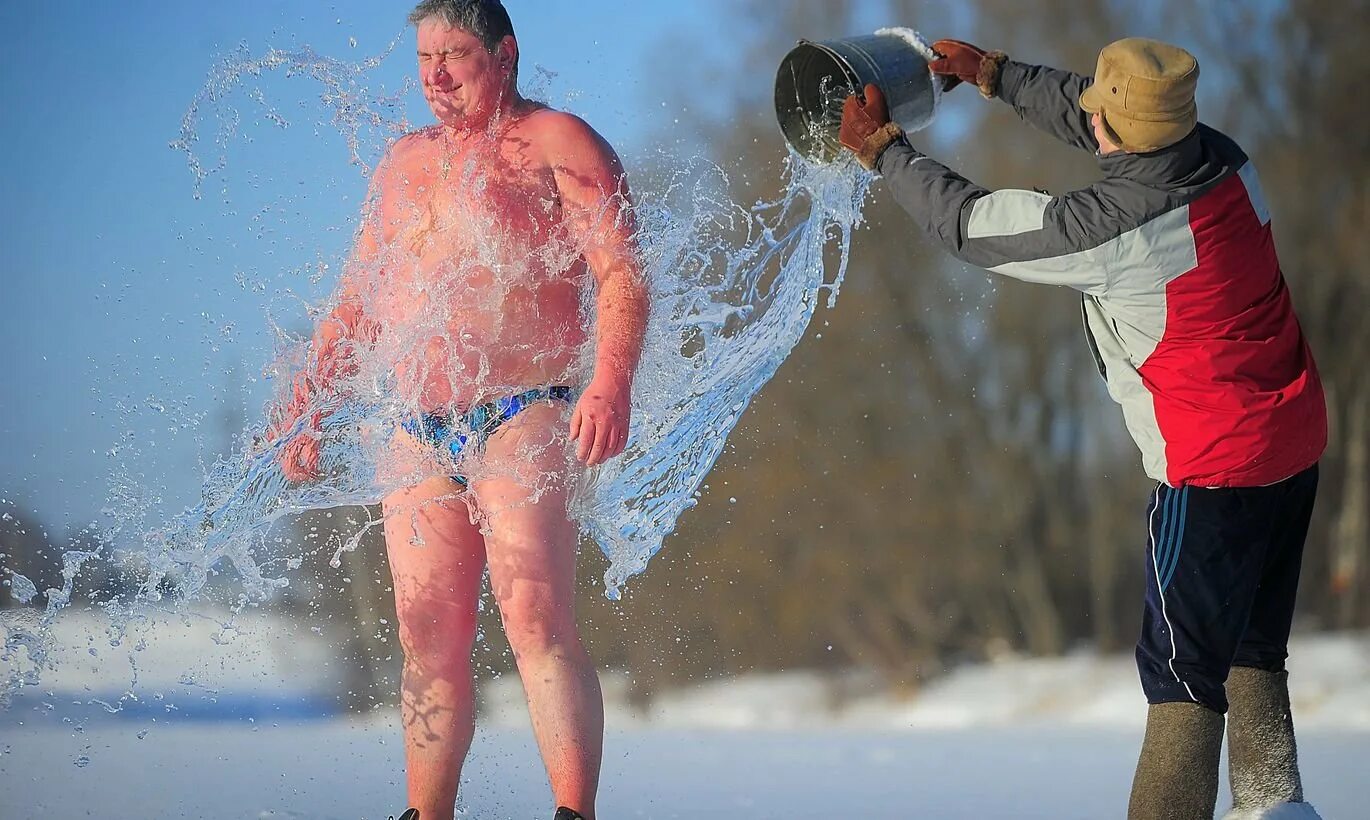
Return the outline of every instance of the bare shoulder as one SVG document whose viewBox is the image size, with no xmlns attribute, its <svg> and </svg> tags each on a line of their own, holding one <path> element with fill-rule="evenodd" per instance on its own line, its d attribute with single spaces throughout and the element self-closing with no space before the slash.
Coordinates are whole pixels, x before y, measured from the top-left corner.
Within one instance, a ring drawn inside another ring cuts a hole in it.
<svg viewBox="0 0 1370 820">
<path fill-rule="evenodd" d="M 440 137 L 439 126 L 429 126 L 403 135 L 392 143 L 387 150 L 378 168 L 388 166 L 403 166 L 408 163 L 422 160 L 431 154 Z"/>
<path fill-rule="evenodd" d="M 418 150 L 420 144 L 431 140 L 429 133 L 432 129 L 426 128 L 407 133 L 395 140 L 388 148 L 386 154 L 388 159 L 402 158 Z"/>
<path fill-rule="evenodd" d="M 613 149 L 605 139 L 586 122 L 576 115 L 550 108 L 542 108 L 529 115 L 524 122 L 528 132 L 536 141 L 551 166 L 570 162 L 574 164 L 588 163 L 592 164 L 607 163 L 617 165 L 618 161 Z"/>
<path fill-rule="evenodd" d="M 529 114 L 525 120 L 529 127 L 541 133 L 570 138 L 600 138 L 590 125 L 578 116 L 571 113 L 543 106 Z"/>
</svg>

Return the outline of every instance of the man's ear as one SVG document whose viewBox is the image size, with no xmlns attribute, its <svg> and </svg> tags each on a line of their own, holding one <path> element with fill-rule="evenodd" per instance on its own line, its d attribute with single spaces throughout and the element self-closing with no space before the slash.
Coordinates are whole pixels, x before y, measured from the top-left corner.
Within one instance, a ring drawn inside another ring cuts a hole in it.
<svg viewBox="0 0 1370 820">
<path fill-rule="evenodd" d="M 506 70 L 513 71 L 518 61 L 518 45 L 516 39 L 511 35 L 505 35 L 497 46 L 496 53 L 500 67 Z"/>
</svg>

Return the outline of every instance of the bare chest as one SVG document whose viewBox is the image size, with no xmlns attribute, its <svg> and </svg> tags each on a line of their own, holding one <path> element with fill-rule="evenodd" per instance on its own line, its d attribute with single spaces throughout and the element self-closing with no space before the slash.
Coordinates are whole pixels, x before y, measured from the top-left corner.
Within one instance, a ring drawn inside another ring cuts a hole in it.
<svg viewBox="0 0 1370 820">
<path fill-rule="evenodd" d="M 387 176 L 380 204 L 384 241 L 408 243 L 417 254 L 436 248 L 454 252 L 504 249 L 505 253 L 523 254 L 543 245 L 554 235 L 563 215 L 552 170 L 530 160 L 526 147 L 508 136 L 496 144 L 463 150 L 438 139 L 426 140 L 394 163 Z"/>
</svg>

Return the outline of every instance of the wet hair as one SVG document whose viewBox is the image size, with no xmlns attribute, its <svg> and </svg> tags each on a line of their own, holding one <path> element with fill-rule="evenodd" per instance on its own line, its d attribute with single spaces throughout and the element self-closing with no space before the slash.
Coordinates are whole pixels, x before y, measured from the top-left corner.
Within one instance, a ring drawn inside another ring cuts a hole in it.
<svg viewBox="0 0 1370 820">
<path fill-rule="evenodd" d="M 505 36 L 514 36 L 514 30 L 507 11 L 500 0 L 422 0 L 408 16 L 408 23 L 417 27 L 429 18 L 435 18 L 450 27 L 460 29 L 480 39 L 487 51 L 494 53 Z M 518 67 L 518 58 L 516 52 L 513 69 L 516 76 Z"/>
</svg>

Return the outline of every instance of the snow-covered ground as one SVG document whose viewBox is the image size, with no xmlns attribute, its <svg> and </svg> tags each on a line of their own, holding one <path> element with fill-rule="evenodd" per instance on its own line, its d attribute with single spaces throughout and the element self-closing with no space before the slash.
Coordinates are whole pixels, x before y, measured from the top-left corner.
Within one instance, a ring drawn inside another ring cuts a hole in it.
<svg viewBox="0 0 1370 820">
<path fill-rule="evenodd" d="M 1130 659 L 1081 654 L 1050 660 L 1019 659 L 955 670 L 908 700 L 881 691 L 859 675 L 828 677 L 807 673 L 752 675 L 662 695 L 644 712 L 627 706 L 624 675 L 604 673 L 609 723 L 601 813 L 606 818 L 1121 818 L 1145 712 Z M 322 634 L 257 614 L 225 633 L 218 618 L 163 619 L 114 635 L 94 615 L 73 612 L 53 629 L 57 664 L 0 715 L 0 819 L 51 818 L 383 818 L 402 809 L 402 759 L 397 715 L 385 711 L 363 718 L 329 716 L 339 671 Z M 1292 646 L 1292 687 L 1308 792 L 1328 820 L 1365 817 L 1363 790 L 1370 761 L 1370 635 L 1300 637 Z M 465 773 L 463 803 L 472 818 L 548 818 L 549 800 L 516 678 L 482 682 L 482 726 Z"/>
<path fill-rule="evenodd" d="M 76 701 L 99 711 L 111 704 L 130 720 L 149 716 L 211 718 L 320 716 L 333 708 L 334 696 L 347 677 L 324 630 L 254 611 L 231 619 L 226 613 L 156 614 L 114 631 L 102 614 L 71 610 L 50 629 L 53 665 L 43 673 L 40 686 L 27 688 L 0 726 L 50 702 L 74 716 Z M 747 675 L 660 694 L 644 713 L 627 706 L 625 673 L 603 672 L 610 725 L 623 728 L 797 729 L 827 727 L 876 730 L 941 729 L 1039 724 L 1138 729 L 1146 716 L 1131 655 L 1105 656 L 1084 652 L 1051 659 L 1012 658 L 953 670 L 929 683 L 914 699 L 882 690 L 873 680 L 858 674 L 837 676 L 795 672 Z M 1291 694 L 1300 727 L 1370 731 L 1370 633 L 1296 636 L 1291 645 Z M 517 677 L 481 681 L 482 710 L 486 724 L 510 728 L 526 728 L 527 715 Z M 0 610 L 0 636 L 19 625 L 18 618 L 36 621 L 36 611 Z"/>
<path fill-rule="evenodd" d="M 1040 726 L 885 732 L 837 728 L 794 730 L 703 730 L 642 728 L 612 731 L 607 739 L 600 814 L 603 818 L 880 819 L 886 818 L 1094 820 L 1123 817 L 1140 732 L 1122 729 Z M 106 724 L 76 733 L 70 728 L 6 728 L 0 738 L 0 816 L 9 820 L 48 818 L 255 820 L 265 818 L 348 820 L 383 818 L 402 809 L 402 755 L 395 721 L 326 720 L 266 726 L 184 724 L 150 729 L 140 740 L 136 725 Z M 542 770 L 529 735 L 515 729 L 481 731 L 465 771 L 462 803 L 469 818 L 549 820 L 552 812 Z M 1314 730 L 1299 737 L 1308 793 L 1329 820 L 1365 818 L 1365 770 L 1370 757 L 1370 733 Z M 72 762 L 78 753 L 90 757 L 82 768 Z"/>
</svg>

